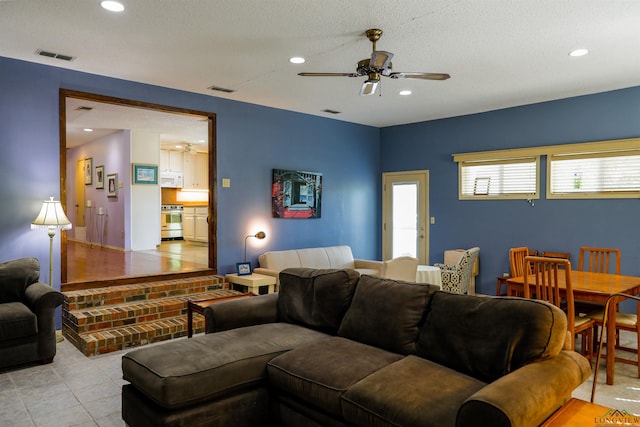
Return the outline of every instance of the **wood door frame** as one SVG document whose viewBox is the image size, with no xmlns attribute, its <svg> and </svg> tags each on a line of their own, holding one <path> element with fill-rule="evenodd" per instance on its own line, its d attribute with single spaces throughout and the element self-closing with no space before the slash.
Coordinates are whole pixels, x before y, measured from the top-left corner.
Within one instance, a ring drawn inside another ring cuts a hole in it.
<svg viewBox="0 0 640 427">
<path fill-rule="evenodd" d="M 386 187 L 387 182 L 387 178 L 399 177 L 415 175 L 424 176 L 425 186 L 422 196 L 418 200 L 419 204 L 418 209 L 423 211 L 424 217 L 423 224 L 418 223 L 418 228 L 423 227 L 423 241 L 422 245 L 423 259 L 420 256 L 420 247 L 418 247 L 418 256 L 420 264 L 429 264 L 430 256 L 430 243 L 429 198 L 429 170 L 410 170 L 412 171 L 382 172 L 382 251 L 383 259 L 387 259 L 392 242 L 390 242 L 386 224 L 387 214 L 387 210 L 392 208 L 389 204 L 388 195 Z"/>
<path fill-rule="evenodd" d="M 67 206 L 66 182 L 67 184 L 66 167 L 66 98 L 72 98 L 150 110 L 176 114 L 191 115 L 206 117 L 208 122 L 208 152 L 209 172 L 208 181 L 209 192 L 208 215 L 209 238 L 208 253 L 208 267 L 207 274 L 217 274 L 217 185 L 217 172 L 215 157 L 217 143 L 216 138 L 216 114 L 207 112 L 158 104 L 108 96 L 60 88 L 59 93 L 59 122 L 60 154 L 60 198 L 63 206 Z M 61 257 L 61 285 L 67 284 L 67 234 L 64 230 L 60 233 Z M 131 278 L 124 278 L 123 282 L 131 281 Z"/>
</svg>

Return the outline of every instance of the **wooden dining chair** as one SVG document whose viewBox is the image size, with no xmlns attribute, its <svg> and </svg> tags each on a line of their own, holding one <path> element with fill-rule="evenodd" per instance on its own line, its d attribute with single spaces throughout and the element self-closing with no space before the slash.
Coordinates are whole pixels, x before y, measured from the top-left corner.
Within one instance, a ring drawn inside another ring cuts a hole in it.
<svg viewBox="0 0 640 427">
<path fill-rule="evenodd" d="M 637 357 L 634 358 L 625 358 L 617 356 L 614 358 L 615 362 L 619 362 L 634 365 L 636 365 L 638 370 L 638 377 L 640 377 L 640 323 L 638 320 L 638 316 L 640 313 L 640 302 L 638 302 L 635 314 L 616 311 L 616 349 L 632 353 Z M 629 331 L 636 334 L 636 348 L 632 347 L 622 346 L 620 343 L 620 332 L 621 330 Z M 597 332 L 598 327 L 603 327 L 604 310 L 590 315 L 588 316 L 595 321 L 595 326 L 594 330 Z M 595 336 L 597 342 L 598 333 Z"/>
<path fill-rule="evenodd" d="M 545 251 L 543 251 L 541 255 L 543 257 L 559 258 L 569 260 L 570 262 L 571 254 L 568 252 L 546 251 Z"/>
<path fill-rule="evenodd" d="M 571 338 L 571 349 L 575 351 L 575 335 L 581 335 L 582 339 L 581 353 L 591 361 L 593 350 L 594 320 L 587 317 L 577 317 L 575 311 L 573 290 L 571 282 L 571 264 L 569 260 L 558 258 L 527 256 L 524 261 L 525 269 L 532 271 L 531 275 L 524 275 L 524 285 L 523 290 L 525 298 L 543 300 L 559 307 L 566 312 L 568 328 Z M 564 283 L 564 292 L 562 287 Z"/>
<path fill-rule="evenodd" d="M 620 274 L 621 256 L 621 250 L 614 248 L 582 247 L 580 249 L 578 270 L 583 271 L 599 273 Z M 611 272 L 611 267 L 615 268 Z M 612 264 L 612 258 L 614 258 L 613 262 Z"/>
<path fill-rule="evenodd" d="M 538 256 L 538 250 L 531 250 L 526 247 L 516 247 L 510 249 L 509 253 L 510 271 L 510 277 L 520 277 L 524 275 L 524 260 L 526 256 Z M 502 292 L 502 285 L 506 283 L 506 278 L 503 278 L 503 280 L 498 280 L 497 284 L 496 295 L 499 296 L 503 295 Z"/>
</svg>

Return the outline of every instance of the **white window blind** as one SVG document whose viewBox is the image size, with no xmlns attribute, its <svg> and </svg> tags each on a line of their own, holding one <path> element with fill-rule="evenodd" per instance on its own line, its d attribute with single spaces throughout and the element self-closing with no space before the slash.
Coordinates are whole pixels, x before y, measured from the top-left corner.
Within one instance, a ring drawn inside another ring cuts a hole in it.
<svg viewBox="0 0 640 427">
<path fill-rule="evenodd" d="M 460 182 L 460 199 L 512 198 L 523 199 L 531 199 L 538 198 L 538 169 L 539 157 L 527 157 L 523 158 L 505 158 L 497 160 L 473 160 L 459 162 Z"/>
<path fill-rule="evenodd" d="M 595 152 L 572 154 L 558 154 L 549 156 L 549 196 L 557 198 L 568 197 L 594 198 L 599 197 L 607 198 L 638 197 L 640 190 L 640 150 L 625 150 L 627 151 Z"/>
</svg>

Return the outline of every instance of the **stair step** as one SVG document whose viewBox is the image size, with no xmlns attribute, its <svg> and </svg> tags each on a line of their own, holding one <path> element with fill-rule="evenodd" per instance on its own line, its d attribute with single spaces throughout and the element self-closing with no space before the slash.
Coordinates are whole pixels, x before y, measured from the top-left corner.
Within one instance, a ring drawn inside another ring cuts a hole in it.
<svg viewBox="0 0 640 427">
<path fill-rule="evenodd" d="M 186 314 L 188 299 L 203 299 L 237 295 L 237 291 L 219 289 L 212 291 L 192 294 L 176 297 L 142 301 L 68 311 L 65 313 L 66 325 L 75 332 L 80 334 L 88 332 L 97 331 L 145 322 L 159 320 Z"/>
<path fill-rule="evenodd" d="M 67 328 L 64 332 L 64 336 L 86 356 L 93 356 L 136 347 L 152 343 L 187 336 L 187 315 L 182 315 L 175 317 L 159 320 L 134 324 L 117 328 L 81 334 L 77 334 Z M 193 321 L 193 327 L 194 333 L 204 333 L 204 317 L 194 312 Z"/>
<path fill-rule="evenodd" d="M 118 286 L 64 292 L 64 305 L 68 311 L 132 302 L 199 293 L 221 288 L 226 282 L 226 278 L 219 276 L 202 276 L 188 278 Z"/>
<path fill-rule="evenodd" d="M 194 299 L 223 298 L 240 294 L 240 292 L 228 289 L 228 280 L 222 276 L 202 276 L 145 283 L 63 292 L 64 298 L 62 313 L 62 324 L 63 335 L 86 356 L 92 356 L 139 346 L 155 342 L 186 336 L 188 331 L 187 318 L 187 302 Z M 193 325 L 195 334 L 204 332 L 204 317 L 194 312 Z"/>
</svg>

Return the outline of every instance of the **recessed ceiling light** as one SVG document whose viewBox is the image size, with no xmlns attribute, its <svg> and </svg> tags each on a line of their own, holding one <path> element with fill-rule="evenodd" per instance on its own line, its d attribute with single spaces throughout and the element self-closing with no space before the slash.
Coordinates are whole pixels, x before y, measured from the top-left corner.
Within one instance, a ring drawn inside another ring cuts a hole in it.
<svg viewBox="0 0 640 427">
<path fill-rule="evenodd" d="M 86 132 L 93 132 L 93 129 L 89 128 L 84 128 L 83 130 Z"/>
<path fill-rule="evenodd" d="M 578 57 L 583 56 L 588 54 L 590 52 L 586 49 L 582 48 L 580 49 L 576 49 L 570 52 L 569 55 L 573 57 Z"/>
<path fill-rule="evenodd" d="M 410 90 L 403 90 L 398 93 L 402 96 L 407 96 L 412 94 L 412 91 Z"/>
<path fill-rule="evenodd" d="M 113 12 L 122 12 L 124 9 L 124 5 L 121 3 L 117 1 L 107 0 L 100 2 L 101 7 L 102 7 L 107 10 Z"/>
<path fill-rule="evenodd" d="M 305 63 L 305 58 L 301 57 L 291 57 L 289 60 L 290 63 L 296 64 L 300 64 Z"/>
</svg>

